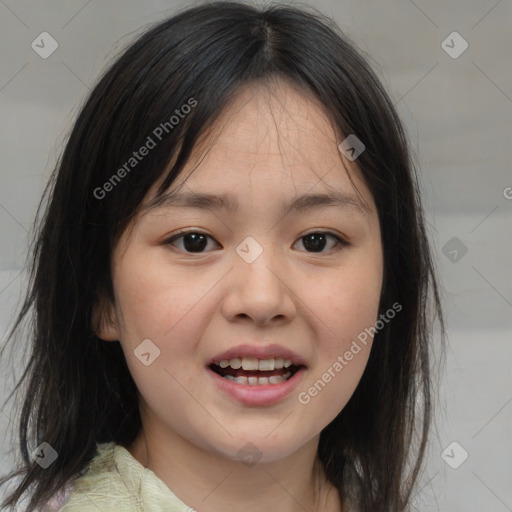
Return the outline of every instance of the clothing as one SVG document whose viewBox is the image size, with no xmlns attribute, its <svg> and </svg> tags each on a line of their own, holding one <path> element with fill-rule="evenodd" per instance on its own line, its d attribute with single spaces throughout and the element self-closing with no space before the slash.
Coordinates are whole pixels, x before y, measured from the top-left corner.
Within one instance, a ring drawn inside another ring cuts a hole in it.
<svg viewBox="0 0 512 512">
<path fill-rule="evenodd" d="M 193 508 L 186 505 L 151 470 L 142 466 L 131 454 L 126 448 L 113 442 L 98 444 L 96 453 L 85 470 L 62 489 L 40 512 L 153 512 L 198 512 Z M 353 508 L 346 503 L 342 512 L 354 512 Z"/>
<path fill-rule="evenodd" d="M 136 512 L 195 512 L 195 509 L 186 505 L 149 469 L 142 466 L 131 454 L 128 450 L 120 445 L 111 442 L 98 445 L 96 454 L 90 462 L 86 472 L 68 484 L 65 489 L 51 500 L 41 512 L 109 512 L 131 511 Z"/>
</svg>

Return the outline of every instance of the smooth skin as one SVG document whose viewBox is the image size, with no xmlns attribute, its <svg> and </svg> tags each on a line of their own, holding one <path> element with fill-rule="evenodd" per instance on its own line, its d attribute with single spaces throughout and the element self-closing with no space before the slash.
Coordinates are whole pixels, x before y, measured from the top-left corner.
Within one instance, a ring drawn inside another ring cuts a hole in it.
<svg viewBox="0 0 512 512">
<path fill-rule="evenodd" d="M 271 88 L 253 85 L 242 88 L 210 132 L 209 145 L 200 144 L 171 190 L 184 183 L 182 191 L 236 195 L 239 211 L 215 210 L 170 206 L 140 212 L 122 236 L 111 257 L 116 305 L 96 310 L 101 318 L 97 334 L 104 340 L 120 342 L 139 393 L 143 428 L 128 450 L 140 463 L 149 468 L 185 503 L 201 512 L 222 512 L 234 505 L 245 512 L 277 509 L 283 512 L 314 511 L 319 498 L 318 510 L 336 512 L 343 510 L 338 494 L 315 462 L 320 432 L 340 413 L 356 389 L 368 360 L 372 339 L 307 405 L 298 401 L 299 392 L 307 391 L 346 352 L 359 333 L 376 323 L 383 276 L 383 259 L 379 219 L 373 199 L 357 167 L 337 150 L 341 140 L 313 97 L 280 80 Z M 279 403 L 271 406 L 247 406 L 220 392 L 207 372 L 206 362 L 218 353 L 241 343 L 260 344 L 279 343 L 306 358 L 307 368 L 300 386 Z M 321 206 L 284 215 L 280 208 L 298 195 L 343 192 L 363 204 L 347 174 L 349 173 L 369 209 L 366 213 L 350 206 Z M 146 367 L 133 352 L 144 339 L 150 339 L 160 349 L 160 356 Z M 264 251 L 249 265 L 235 250 L 248 235 L 254 238 Z M 237 452 L 249 442 L 256 446 L 262 458 L 250 468 L 239 461 Z M 183 228 L 208 235 L 202 246 L 187 236 L 168 241 Z M 320 236 L 327 231 L 349 242 L 339 246 L 332 235 Z M 315 494 L 315 477 L 323 484 L 320 497 Z M 154 196 L 158 182 L 147 195 L 146 202 Z M 318 234 L 311 244 L 304 237 L 312 233 Z"/>
</svg>

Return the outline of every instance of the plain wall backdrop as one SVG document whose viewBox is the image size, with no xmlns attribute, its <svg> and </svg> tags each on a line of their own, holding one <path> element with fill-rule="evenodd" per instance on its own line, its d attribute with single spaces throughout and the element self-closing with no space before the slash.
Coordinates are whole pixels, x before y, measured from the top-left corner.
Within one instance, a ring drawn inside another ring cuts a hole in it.
<svg viewBox="0 0 512 512">
<path fill-rule="evenodd" d="M 447 360 L 440 383 L 439 404 L 421 491 L 415 502 L 421 512 L 512 512 L 511 468 L 512 398 L 512 149 L 512 1 L 504 0 L 441 1 L 409 0 L 364 1 L 348 0 L 320 0 L 301 3 L 312 6 L 333 18 L 368 58 L 389 92 L 405 124 L 421 174 L 422 190 L 430 238 L 439 273 L 448 331 Z M 23 268 L 37 204 L 77 112 L 90 88 L 113 56 L 149 24 L 160 20 L 193 2 L 154 0 L 143 1 L 57 0 L 0 0 L 0 333 L 3 339 L 19 307 L 26 279 Z M 2 474 L 11 468 L 13 414 L 11 401 L 0 413 Z M 2 403 L 20 376 L 24 347 L 19 346 L 15 376 L 9 363 L 2 362 Z M 47 43 L 33 48 L 41 38 Z"/>
</svg>

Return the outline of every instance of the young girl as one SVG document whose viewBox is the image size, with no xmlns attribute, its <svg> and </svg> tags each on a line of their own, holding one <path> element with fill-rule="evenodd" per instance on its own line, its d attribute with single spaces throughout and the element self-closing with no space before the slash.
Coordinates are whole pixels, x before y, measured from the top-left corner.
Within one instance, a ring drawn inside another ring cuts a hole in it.
<svg viewBox="0 0 512 512">
<path fill-rule="evenodd" d="M 259 511 L 390 512 L 410 509 L 427 442 L 431 415 L 431 378 L 428 370 L 432 336 L 431 312 L 445 331 L 415 173 L 402 127 L 392 103 L 366 62 L 333 23 L 319 14 L 288 6 L 255 7 L 229 1 L 192 7 L 156 25 L 134 42 L 102 77 L 82 108 L 50 185 L 49 201 L 37 235 L 29 293 L 10 337 L 30 310 L 34 310 L 33 341 L 19 431 L 22 467 L 2 480 L 23 477 L 1 506 L 14 508 L 25 498 L 24 510 L 217 512 L 227 510 Z"/>
</svg>

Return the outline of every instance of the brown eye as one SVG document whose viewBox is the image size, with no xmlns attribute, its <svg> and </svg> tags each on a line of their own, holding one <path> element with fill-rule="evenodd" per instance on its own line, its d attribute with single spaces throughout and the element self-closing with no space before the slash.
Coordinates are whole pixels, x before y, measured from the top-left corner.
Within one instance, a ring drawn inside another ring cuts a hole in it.
<svg viewBox="0 0 512 512">
<path fill-rule="evenodd" d="M 348 242 L 336 234 L 328 232 L 312 232 L 300 238 L 307 252 L 318 253 L 324 253 L 332 250 L 337 251 L 350 244 Z M 214 240 L 211 236 L 201 232 L 189 230 L 191 231 L 180 232 L 163 243 L 166 245 L 170 245 L 182 252 L 193 254 L 193 253 L 200 254 L 206 252 L 205 249 L 208 245 L 208 239 Z M 329 238 L 334 241 L 329 248 Z"/>
<path fill-rule="evenodd" d="M 175 246 L 175 241 L 182 240 L 182 247 L 178 247 L 178 249 L 186 253 L 202 253 L 208 244 L 208 239 L 214 240 L 213 238 L 206 234 L 201 232 L 195 231 L 188 231 L 186 232 L 182 232 L 176 235 L 175 235 L 165 242 L 165 244 Z"/>
<path fill-rule="evenodd" d="M 333 233 L 327 232 L 312 232 L 300 238 L 303 242 L 304 246 L 308 252 L 329 252 L 324 250 L 327 244 L 327 240 L 330 236 L 334 241 L 334 245 L 330 248 L 335 250 L 339 250 L 343 247 L 349 245 L 346 241 L 337 235 Z"/>
</svg>

